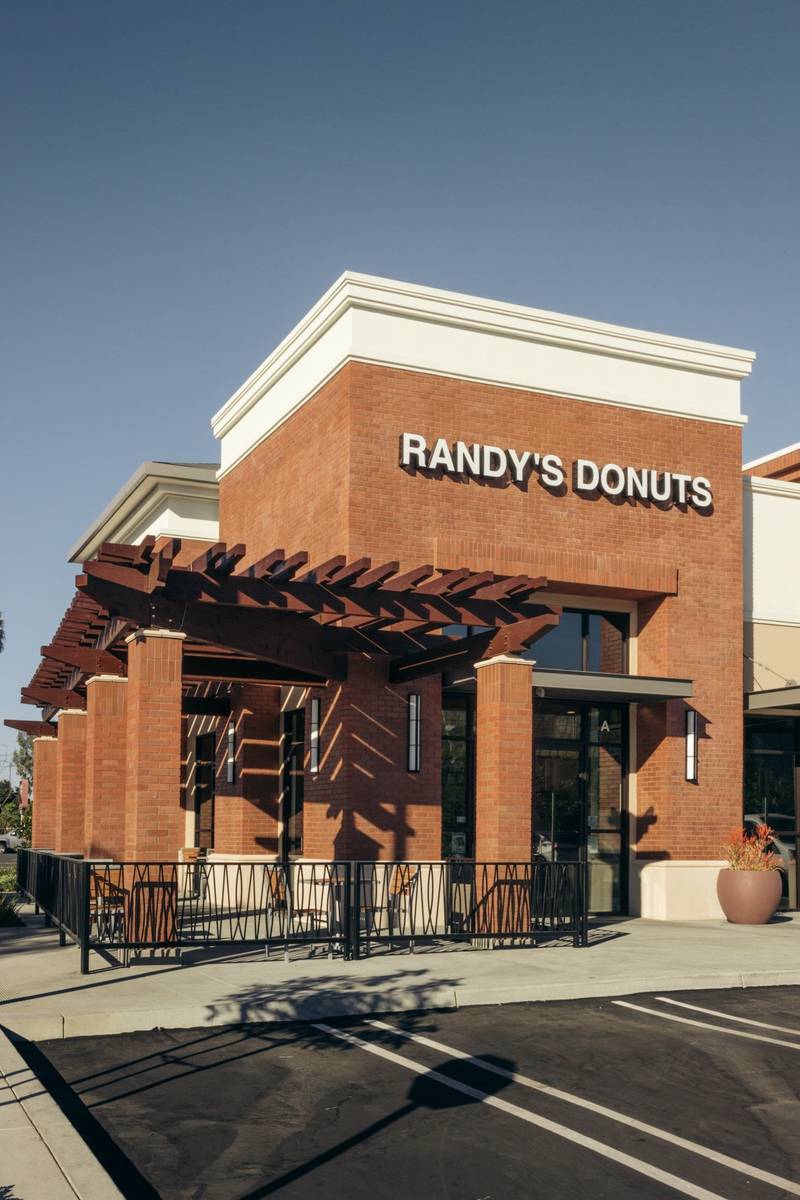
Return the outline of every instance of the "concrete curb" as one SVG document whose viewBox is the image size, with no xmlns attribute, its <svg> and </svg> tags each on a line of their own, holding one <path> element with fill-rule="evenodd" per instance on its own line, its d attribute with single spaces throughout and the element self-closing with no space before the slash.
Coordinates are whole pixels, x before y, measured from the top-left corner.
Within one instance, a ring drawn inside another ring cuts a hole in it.
<svg viewBox="0 0 800 1200">
<path fill-rule="evenodd" d="M 319 1020 L 395 1012 L 616 997 L 656 991 L 682 991 L 800 985 L 800 970 L 708 973 L 681 976 L 666 972 L 576 981 L 529 982 L 497 986 L 433 986 L 423 991 L 417 986 L 405 992 L 395 987 L 389 992 L 358 990 L 358 980 L 354 979 L 350 990 L 323 994 L 298 990 L 290 999 L 271 999 L 269 986 L 265 986 L 263 999 L 249 999 L 245 1005 L 233 1001 L 210 1004 L 187 1004 L 78 1013 L 39 1013 L 31 1016 L 6 1010 L 3 1015 L 4 1023 L 17 1034 L 33 1041 L 126 1033 L 151 1030 L 224 1026 L 237 1024 Z"/>
<path fill-rule="evenodd" d="M 17 1200 L 39 1200 L 44 1196 L 51 1200 L 124 1200 L 121 1193 L 33 1071 L 29 1068 L 5 1031 L 0 1027 L 0 1079 L 3 1085 L 3 1116 L 0 1122 L 0 1135 L 3 1154 L 0 1160 L 1 1182 L 11 1186 Z"/>
</svg>

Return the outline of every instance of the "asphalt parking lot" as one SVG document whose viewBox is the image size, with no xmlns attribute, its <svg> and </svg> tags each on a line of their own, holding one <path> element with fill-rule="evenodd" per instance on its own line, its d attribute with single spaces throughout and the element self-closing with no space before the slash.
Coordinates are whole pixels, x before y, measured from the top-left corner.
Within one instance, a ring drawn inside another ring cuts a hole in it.
<svg viewBox="0 0 800 1200">
<path fill-rule="evenodd" d="M 169 1200 L 249 1200 L 343 1196 L 364 1199 L 514 1200 L 518 1197 L 657 1198 L 681 1195 L 703 1200 L 800 1196 L 800 988 L 770 988 L 493 1007 L 335 1022 L 164 1031 L 41 1043 L 39 1066 L 129 1197 Z"/>
</svg>

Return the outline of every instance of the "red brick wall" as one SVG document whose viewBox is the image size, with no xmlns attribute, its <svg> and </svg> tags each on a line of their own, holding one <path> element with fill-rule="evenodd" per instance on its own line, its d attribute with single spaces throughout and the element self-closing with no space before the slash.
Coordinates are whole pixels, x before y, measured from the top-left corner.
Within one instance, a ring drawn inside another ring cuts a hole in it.
<svg viewBox="0 0 800 1200">
<path fill-rule="evenodd" d="M 214 848 L 217 852 L 254 855 L 277 854 L 279 825 L 281 708 L 279 687 L 235 684 L 231 688 L 231 719 L 235 728 L 235 744 L 234 783 L 227 784 L 228 720 L 220 720 L 217 732 L 217 763 L 215 797 Z"/>
<path fill-rule="evenodd" d="M 55 738 L 46 738 L 42 737 L 33 739 L 33 799 L 32 822 L 32 849 L 53 849 L 55 845 L 57 800 L 57 742 Z"/>
<path fill-rule="evenodd" d="M 795 449 L 784 454 L 780 454 L 757 466 L 745 470 L 746 475 L 774 478 L 786 481 L 796 482 L 800 481 L 800 452 Z"/>
<path fill-rule="evenodd" d="M 58 720 L 56 787 L 56 817 L 54 849 L 58 852 L 83 853 L 84 843 L 86 712 L 63 711 Z"/>
<path fill-rule="evenodd" d="M 125 855 L 130 860 L 175 860 L 184 841 L 184 812 L 181 806 L 181 682 L 182 638 L 174 635 L 158 637 L 158 631 L 142 631 L 128 641 Z"/>
<path fill-rule="evenodd" d="M 389 683 L 386 659 L 348 655 L 348 680 L 334 683 L 320 691 L 320 772 L 315 776 L 306 771 L 304 791 L 303 856 L 326 859 L 438 859 L 441 854 L 441 690 L 439 675 L 402 685 Z M 421 770 L 417 773 L 407 771 L 407 696 L 414 691 L 422 696 Z M 308 763 L 310 716 L 306 709 L 306 759 Z"/>
<path fill-rule="evenodd" d="M 717 856 L 719 841 L 741 815 L 742 518 L 740 428 L 357 363 L 350 363 L 220 481 L 221 538 L 246 542 L 250 561 L 276 546 L 307 549 L 319 560 L 338 552 L 400 560 L 405 567 L 421 563 L 547 574 L 559 590 L 622 596 L 661 595 L 643 604 L 639 652 L 639 673 L 692 678 L 702 728 L 699 784 L 683 780 L 683 704 L 678 702 L 641 712 L 638 792 L 640 851 L 649 855 L 702 858 Z M 715 491 L 711 515 L 566 494 L 553 497 L 532 480 L 527 489 L 409 475 L 397 466 L 399 437 L 404 430 L 424 434 L 431 442 L 438 436 L 558 454 L 566 465 L 579 458 L 708 476 Z"/>
<path fill-rule="evenodd" d="M 127 679 L 95 678 L 87 682 L 86 755 L 85 856 L 120 859 L 125 851 L 126 774 L 125 769 L 127 734 L 126 710 Z"/>
<path fill-rule="evenodd" d="M 239 569 L 279 546 L 290 552 L 304 549 L 319 560 L 333 553 L 347 553 L 350 431 L 349 367 L 343 369 L 319 391 L 311 402 L 303 406 L 220 481 L 220 540 L 231 544 L 244 542 L 248 552 Z"/>
<path fill-rule="evenodd" d="M 532 672 L 529 662 L 491 661 L 477 669 L 476 736 L 476 793 L 475 858 L 486 861 L 529 861 L 532 844 Z"/>
</svg>

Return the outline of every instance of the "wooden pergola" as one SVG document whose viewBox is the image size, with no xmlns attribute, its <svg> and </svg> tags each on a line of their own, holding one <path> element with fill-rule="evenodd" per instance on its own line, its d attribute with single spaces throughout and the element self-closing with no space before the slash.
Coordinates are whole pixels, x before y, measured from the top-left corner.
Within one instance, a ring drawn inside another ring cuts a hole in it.
<svg viewBox="0 0 800 1200">
<path fill-rule="evenodd" d="M 60 709 L 85 707 L 85 682 L 95 674 L 126 675 L 127 665 L 125 637 L 137 628 L 166 628 L 184 633 L 183 656 L 184 712 L 224 712 L 224 696 L 200 694 L 236 682 L 317 686 L 347 677 L 347 654 L 366 653 L 390 658 L 390 679 L 399 682 L 458 668 L 501 654 L 521 653 L 560 620 L 560 609 L 535 600 L 548 581 L 542 577 L 504 576 L 462 568 L 444 569 L 427 564 L 402 572 L 396 560 L 374 565 L 367 556 L 352 560 L 342 554 L 310 567 L 308 553 L 275 549 L 250 566 L 239 569 L 247 548 L 216 543 L 187 565 L 175 565 L 182 545 L 176 538 L 158 547 L 152 537 L 137 545 L 106 543 L 76 579 L 77 591 L 51 643 L 41 648 L 42 660 L 21 700 L 42 707 L 43 722 L 6 722 L 55 731 L 48 719 Z"/>
</svg>

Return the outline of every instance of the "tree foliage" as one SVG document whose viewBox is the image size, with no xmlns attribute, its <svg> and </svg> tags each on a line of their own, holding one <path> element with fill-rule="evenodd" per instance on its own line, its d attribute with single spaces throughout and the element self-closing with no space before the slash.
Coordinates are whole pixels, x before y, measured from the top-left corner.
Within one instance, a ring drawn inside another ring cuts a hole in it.
<svg viewBox="0 0 800 1200">
<path fill-rule="evenodd" d="M 14 767 L 20 779 L 27 779 L 28 783 L 32 786 L 33 772 L 33 740 L 31 736 L 19 731 L 17 738 L 17 746 L 12 757 Z"/>
</svg>

